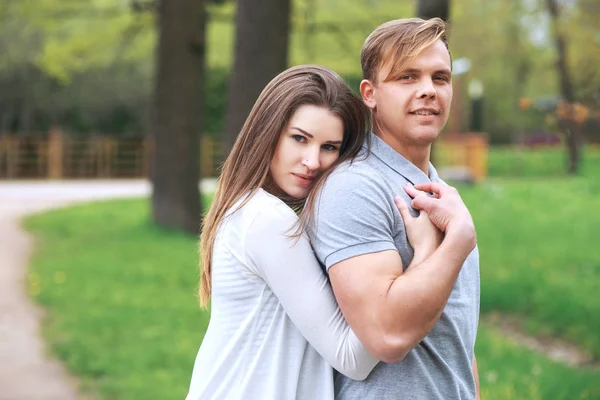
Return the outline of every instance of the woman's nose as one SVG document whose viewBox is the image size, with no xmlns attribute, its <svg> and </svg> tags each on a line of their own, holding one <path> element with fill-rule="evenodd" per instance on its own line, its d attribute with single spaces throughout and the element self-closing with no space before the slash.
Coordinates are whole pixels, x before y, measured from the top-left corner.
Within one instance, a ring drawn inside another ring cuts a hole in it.
<svg viewBox="0 0 600 400">
<path fill-rule="evenodd" d="M 319 154 L 318 151 L 308 151 L 304 154 L 302 164 L 312 171 L 317 170 L 320 166 L 319 158 Z"/>
</svg>

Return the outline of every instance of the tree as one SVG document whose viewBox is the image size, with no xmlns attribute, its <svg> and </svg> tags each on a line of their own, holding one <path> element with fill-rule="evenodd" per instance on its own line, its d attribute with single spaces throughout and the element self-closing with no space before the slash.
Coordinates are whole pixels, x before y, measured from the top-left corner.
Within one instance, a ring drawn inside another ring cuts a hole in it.
<svg viewBox="0 0 600 400">
<path fill-rule="evenodd" d="M 203 96 L 205 49 L 205 3 L 201 0 L 182 0 L 175 2 L 167 0 L 159 0 L 158 5 L 158 36 L 155 99 L 154 153 L 153 166 L 151 175 L 153 186 L 152 201 L 153 219 L 159 226 L 178 229 L 194 234 L 198 233 L 201 220 L 201 208 L 198 186 L 200 178 L 199 141 L 202 125 L 201 114 L 203 107 Z"/>
<path fill-rule="evenodd" d="M 417 16 L 424 19 L 429 19 L 433 18 L 438 17 L 444 20 L 444 21 L 448 21 L 449 17 L 450 4 L 450 0 L 418 0 L 417 5 Z"/>
<path fill-rule="evenodd" d="M 552 20 L 552 29 L 557 55 L 557 59 L 556 63 L 558 75 L 560 91 L 566 110 L 560 118 L 560 125 L 565 134 L 568 152 L 568 174 L 576 174 L 578 169 L 581 157 L 581 140 L 580 128 L 575 119 L 573 113 L 573 106 L 575 102 L 575 96 L 567 59 L 567 44 L 565 36 L 560 28 L 560 10 L 555 0 L 546 0 L 546 4 Z"/>
<path fill-rule="evenodd" d="M 236 15 L 236 33 L 234 63 L 229 87 L 225 129 L 225 135 L 223 142 L 225 155 L 229 152 L 254 103 L 262 90 L 271 79 L 287 67 L 288 53 L 288 42 L 290 27 L 290 0 L 238 0 Z"/>
</svg>

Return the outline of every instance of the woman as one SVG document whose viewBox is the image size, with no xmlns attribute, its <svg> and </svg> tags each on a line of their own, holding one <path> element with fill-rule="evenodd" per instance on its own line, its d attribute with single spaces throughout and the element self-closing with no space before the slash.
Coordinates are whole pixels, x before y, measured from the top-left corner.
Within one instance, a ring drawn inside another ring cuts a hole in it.
<svg viewBox="0 0 600 400">
<path fill-rule="evenodd" d="M 259 97 L 240 133 L 231 153 L 225 162 L 213 203 L 206 217 L 201 237 L 202 269 L 200 296 L 204 307 L 212 297 L 212 318 L 195 362 L 188 400 L 211 399 L 333 399 L 333 368 L 354 379 L 364 379 L 378 361 L 369 354 L 346 323 L 338 307 L 326 277 L 315 258 L 308 240 L 302 231 L 313 211 L 313 193 L 322 185 L 328 174 L 335 166 L 356 156 L 367 136 L 369 119 L 367 109 L 337 74 L 319 66 L 301 66 L 287 69 L 269 83 Z M 294 211 L 299 211 L 304 204 L 300 220 Z"/>
</svg>

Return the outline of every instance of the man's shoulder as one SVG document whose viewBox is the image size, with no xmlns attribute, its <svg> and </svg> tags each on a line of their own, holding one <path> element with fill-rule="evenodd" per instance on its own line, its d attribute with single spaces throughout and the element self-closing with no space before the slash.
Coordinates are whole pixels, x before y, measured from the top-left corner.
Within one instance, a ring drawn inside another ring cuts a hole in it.
<svg viewBox="0 0 600 400">
<path fill-rule="evenodd" d="M 335 192 L 376 191 L 384 191 L 387 187 L 386 182 L 382 175 L 372 166 L 368 159 L 361 158 L 350 161 L 347 161 L 338 166 L 330 175 L 327 179 L 324 185 L 323 190 L 324 195 L 327 195 L 333 191 Z"/>
</svg>

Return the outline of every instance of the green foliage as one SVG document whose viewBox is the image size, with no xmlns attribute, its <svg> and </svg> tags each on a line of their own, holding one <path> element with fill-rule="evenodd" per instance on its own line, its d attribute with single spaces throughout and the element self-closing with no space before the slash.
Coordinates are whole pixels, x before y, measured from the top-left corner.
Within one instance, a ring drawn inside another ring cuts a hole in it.
<svg viewBox="0 0 600 400">
<path fill-rule="evenodd" d="M 507 147 L 494 146 L 490 148 L 488 162 L 488 173 L 490 177 L 535 178 L 566 177 L 566 155 L 563 147 L 556 147 L 541 149 L 511 146 Z M 587 145 L 582 153 L 581 175 L 594 178 L 598 171 L 600 171 L 600 148 Z"/>
<path fill-rule="evenodd" d="M 152 7 L 135 8 L 132 4 L 152 2 L 101 0 L 86 2 L 75 0 L 0 0 L 0 114 L 0 129 L 47 130 L 49 125 L 57 124 L 69 131 L 87 133 L 94 131 L 122 134 L 140 134 L 150 131 L 148 118 L 154 87 L 155 14 Z M 530 131 L 551 131 L 556 128 L 545 123 L 545 112 L 518 109 L 518 100 L 522 97 L 537 99 L 555 96 L 558 92 L 554 47 L 549 34 L 547 17 L 542 2 L 457 0 L 451 6 L 451 50 L 454 58 L 469 57 L 474 65 L 465 76 L 455 79 L 455 105 L 463 104 L 464 126 L 468 118 L 467 82 L 476 77 L 485 84 L 484 111 L 484 128 L 494 143 L 507 143 Z M 391 19 L 414 16 L 415 3 L 393 0 L 294 0 L 289 64 L 318 63 L 334 69 L 346 77 L 360 77 L 359 52 L 365 38 L 380 23 Z M 563 14 L 562 28 L 568 33 L 569 60 L 579 99 L 596 110 L 595 95 L 600 87 L 598 39 L 600 11 L 594 0 L 578 0 L 570 5 Z M 223 113 L 221 106 L 226 100 L 226 77 L 233 58 L 235 1 L 209 3 L 209 22 L 207 28 L 207 67 L 218 75 L 217 82 L 211 82 L 213 72 L 209 72 L 205 118 L 206 131 L 212 133 L 222 131 Z M 587 127 L 588 139 L 598 135 L 593 124 Z"/>
</svg>

